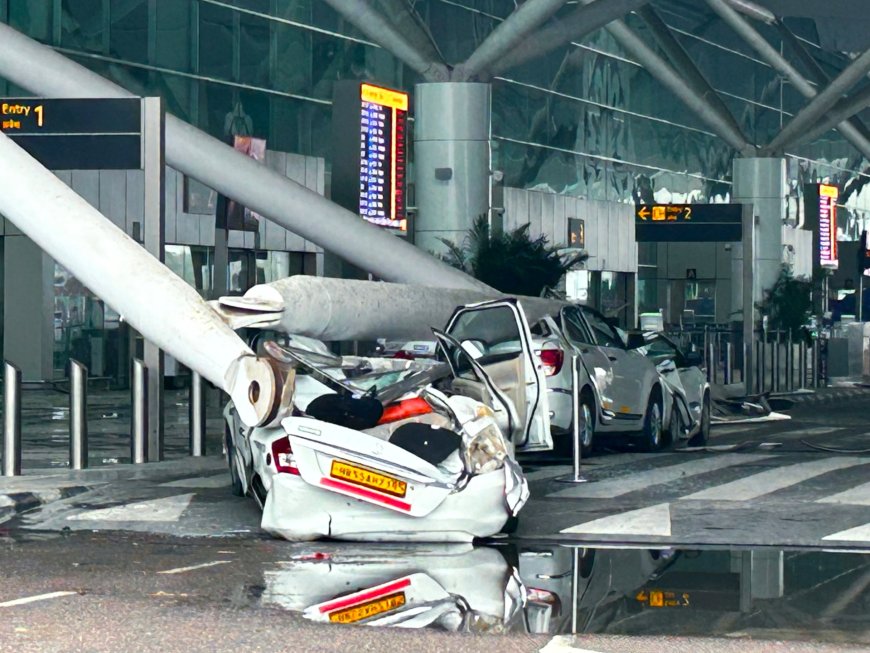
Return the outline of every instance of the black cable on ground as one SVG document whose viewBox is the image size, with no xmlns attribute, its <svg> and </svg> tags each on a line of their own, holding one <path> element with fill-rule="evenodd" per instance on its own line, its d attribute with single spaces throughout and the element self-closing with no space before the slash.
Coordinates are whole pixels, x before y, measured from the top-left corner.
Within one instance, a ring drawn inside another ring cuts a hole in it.
<svg viewBox="0 0 870 653">
<path fill-rule="evenodd" d="M 853 454 L 866 454 L 870 453 L 870 449 L 843 449 L 814 444 L 805 440 L 801 440 L 801 443 L 813 449 L 832 453 Z"/>
</svg>

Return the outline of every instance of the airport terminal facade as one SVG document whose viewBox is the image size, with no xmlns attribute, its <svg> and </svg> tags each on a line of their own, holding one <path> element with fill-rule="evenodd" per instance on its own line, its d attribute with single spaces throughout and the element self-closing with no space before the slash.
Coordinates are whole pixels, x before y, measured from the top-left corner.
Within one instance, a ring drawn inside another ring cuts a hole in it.
<svg viewBox="0 0 870 653">
<path fill-rule="evenodd" d="M 568 217 L 585 221 L 585 248 L 591 257 L 579 283 L 584 299 L 630 323 L 638 312 L 664 309 L 667 322 L 675 322 L 686 307 L 695 307 L 698 318 L 714 324 L 733 320 L 731 246 L 722 243 L 634 245 L 633 208 L 636 203 L 730 202 L 735 150 L 705 126 L 602 29 L 584 39 L 494 77 L 491 82 L 491 209 L 509 226 L 530 222 L 532 234 L 546 234 L 554 244 L 566 245 Z M 412 105 L 420 76 L 362 33 L 321 0 L 0 0 L 0 19 L 140 96 L 162 96 L 167 111 L 221 139 L 244 134 L 266 139 L 269 165 L 321 194 L 330 195 L 333 85 L 340 80 L 367 81 L 410 93 Z M 89 361 L 94 376 L 113 376 L 121 371 L 117 316 L 9 225 L 4 233 L 4 337 L 7 352 L 32 339 L 27 317 L 40 316 L 41 345 L 27 344 L 33 362 L 23 364 L 28 381 L 60 376 L 70 355 Z M 807 101 L 728 29 L 705 5 L 687 0 L 657 0 L 655 8 L 752 142 L 768 142 Z M 817 140 L 786 150 L 787 191 L 782 198 L 785 221 L 799 224 L 804 184 L 826 181 L 840 187 L 840 241 L 857 241 L 870 215 L 865 157 L 836 132 L 831 130 Z M 171 169 L 167 173 L 167 264 L 208 298 L 213 294 L 215 192 Z M 290 274 L 329 274 L 328 255 L 312 243 L 264 221 L 253 231 L 230 232 L 226 289 L 232 294 Z M 511 0 L 420 0 L 413 4 L 417 20 L 447 62 L 462 61 L 516 8 Z M 108 217 L 136 236 L 140 179 L 134 171 L 63 171 L 57 173 Z M 826 24 L 808 17 L 792 17 L 787 25 L 833 77 L 850 62 L 846 55 L 832 54 Z M 640 39 L 654 42 L 645 22 L 632 13 L 624 19 Z M 805 272 L 808 252 L 792 247 L 782 258 Z M 408 207 L 415 208 L 413 149 L 410 153 Z M 0 93 L 10 98 L 30 94 L 0 79 Z M 771 44 L 787 47 L 779 33 L 759 24 Z M 389 14 L 390 0 L 373 3 Z"/>
</svg>

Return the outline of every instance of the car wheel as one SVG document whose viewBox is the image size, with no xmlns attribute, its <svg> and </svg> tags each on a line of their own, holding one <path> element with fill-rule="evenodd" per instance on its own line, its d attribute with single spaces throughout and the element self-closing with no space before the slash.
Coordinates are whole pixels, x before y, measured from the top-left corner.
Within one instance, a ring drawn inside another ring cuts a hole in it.
<svg viewBox="0 0 870 653">
<path fill-rule="evenodd" d="M 594 446 L 595 430 L 594 403 L 592 398 L 587 395 L 581 399 L 580 411 L 579 411 L 581 419 L 580 430 L 581 455 L 584 457 L 591 455 Z"/>
<path fill-rule="evenodd" d="M 652 452 L 661 450 L 665 436 L 663 430 L 663 418 L 662 403 L 660 391 L 654 390 L 651 395 L 644 419 L 642 434 L 642 446 L 645 451 Z"/>
<path fill-rule="evenodd" d="M 669 449 L 675 446 L 679 441 L 683 434 L 683 426 L 681 413 L 675 405 L 672 410 L 668 431 L 666 433 L 663 440 L 663 449 Z"/>
<path fill-rule="evenodd" d="M 246 493 L 243 481 L 238 471 L 236 457 L 236 450 L 232 440 L 232 434 L 229 425 L 225 425 L 225 438 L 227 462 L 231 479 L 231 491 L 234 496 L 245 496 Z"/>
<path fill-rule="evenodd" d="M 518 528 L 519 520 L 517 516 L 511 514 L 507 519 L 500 531 L 500 533 L 510 535 L 514 534 Z"/>
<path fill-rule="evenodd" d="M 708 443 L 711 426 L 711 401 L 709 393 L 705 393 L 702 406 L 701 423 L 700 429 L 689 441 L 689 446 L 698 447 L 704 446 Z"/>
</svg>

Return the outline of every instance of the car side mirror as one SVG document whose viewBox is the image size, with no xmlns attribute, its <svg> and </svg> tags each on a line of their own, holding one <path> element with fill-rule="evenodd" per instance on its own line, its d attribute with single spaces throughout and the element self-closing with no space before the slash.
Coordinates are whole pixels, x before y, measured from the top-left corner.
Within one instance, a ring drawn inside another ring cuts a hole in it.
<svg viewBox="0 0 870 653">
<path fill-rule="evenodd" d="M 646 345 L 646 341 L 642 333 L 629 333 L 627 345 L 628 349 L 637 349 Z"/>
<path fill-rule="evenodd" d="M 697 351 L 691 351 L 685 354 L 685 361 L 688 367 L 695 366 L 701 366 L 703 359 L 701 352 Z"/>
</svg>

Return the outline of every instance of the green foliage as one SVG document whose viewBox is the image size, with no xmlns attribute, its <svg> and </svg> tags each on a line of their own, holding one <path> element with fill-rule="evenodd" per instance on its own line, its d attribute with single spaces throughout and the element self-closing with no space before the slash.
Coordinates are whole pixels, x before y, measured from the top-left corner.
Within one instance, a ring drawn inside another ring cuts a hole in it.
<svg viewBox="0 0 870 653">
<path fill-rule="evenodd" d="M 500 234 L 491 234 L 486 217 L 481 216 L 476 219 L 461 245 L 445 239 L 440 239 L 447 248 L 447 255 L 442 258 L 451 265 L 464 271 L 497 290 L 509 294 L 533 296 L 540 296 L 547 290 L 555 287 L 567 271 L 588 259 L 588 255 L 582 253 L 564 258 L 548 242 L 546 237 L 530 238 L 528 224 Z"/>
<path fill-rule="evenodd" d="M 768 317 L 768 330 L 778 330 L 790 332 L 794 338 L 800 337 L 802 329 L 807 323 L 812 313 L 812 295 L 815 285 L 814 281 L 806 278 L 795 277 L 788 266 L 783 266 L 779 276 L 773 287 L 767 292 L 763 301 L 758 307 L 762 315 Z"/>
</svg>

